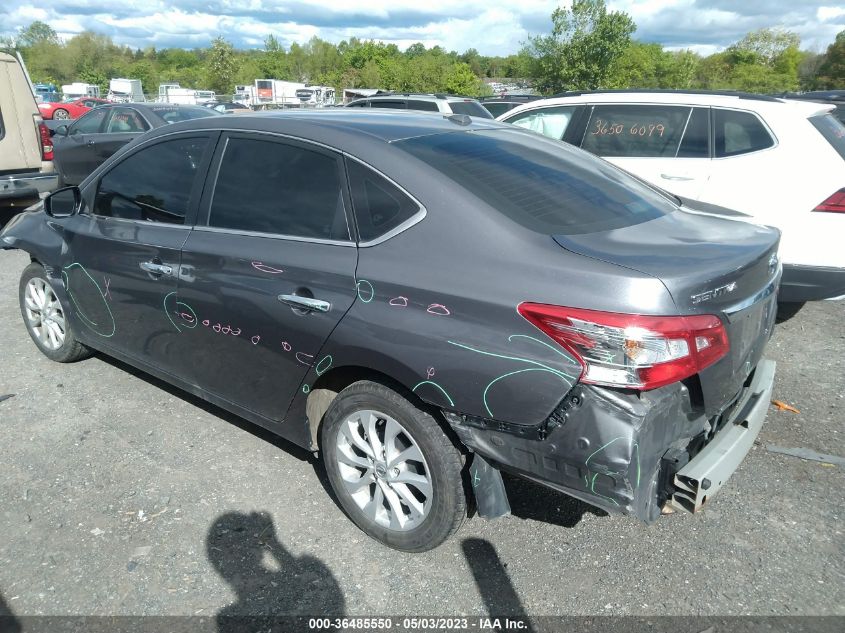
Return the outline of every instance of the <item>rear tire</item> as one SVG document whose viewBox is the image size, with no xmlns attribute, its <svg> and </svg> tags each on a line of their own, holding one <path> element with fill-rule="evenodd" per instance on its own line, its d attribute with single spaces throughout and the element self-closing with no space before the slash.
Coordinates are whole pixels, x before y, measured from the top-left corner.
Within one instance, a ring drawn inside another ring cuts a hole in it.
<svg viewBox="0 0 845 633">
<path fill-rule="evenodd" d="M 70 119 L 69 113 L 66 109 L 58 108 L 53 112 L 53 118 L 59 120 L 66 120 Z"/>
<path fill-rule="evenodd" d="M 91 356 L 92 351 L 77 340 L 66 316 L 66 311 L 55 293 L 43 267 L 37 263 L 32 263 L 23 270 L 19 286 L 19 299 L 22 318 L 30 336 L 40 351 L 53 361 L 64 363 L 75 362 Z"/>
<path fill-rule="evenodd" d="M 409 552 L 423 552 L 437 547 L 459 528 L 467 513 L 466 500 L 461 476 L 462 464 L 461 454 L 432 416 L 384 385 L 368 381 L 360 381 L 341 391 L 326 412 L 321 431 L 322 454 L 330 483 L 343 509 L 352 521 L 369 536 L 394 549 Z"/>
<path fill-rule="evenodd" d="M 806 302 L 780 302 L 777 304 L 776 323 L 782 323 L 794 317 L 804 306 Z"/>
</svg>

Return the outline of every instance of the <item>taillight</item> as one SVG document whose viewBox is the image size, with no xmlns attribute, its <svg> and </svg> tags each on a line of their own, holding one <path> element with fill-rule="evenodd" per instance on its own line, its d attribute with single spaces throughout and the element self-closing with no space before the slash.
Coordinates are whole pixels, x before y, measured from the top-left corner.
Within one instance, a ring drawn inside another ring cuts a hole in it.
<svg viewBox="0 0 845 633">
<path fill-rule="evenodd" d="M 815 207 L 814 211 L 821 212 L 845 213 L 845 188 L 843 188 L 834 193 L 825 200 Z"/>
<path fill-rule="evenodd" d="M 587 383 L 644 390 L 652 389 L 682 380 L 697 373 L 725 356 L 729 350 L 729 341 L 721 320 L 713 315 L 675 316 L 646 316 L 597 311 L 522 302 L 518 307 L 519 314 L 577 357 L 583 368 L 581 380 Z"/>
<path fill-rule="evenodd" d="M 40 117 L 36 117 L 36 124 L 40 139 L 42 160 L 47 161 L 53 161 L 53 145 L 49 129 Z"/>
</svg>

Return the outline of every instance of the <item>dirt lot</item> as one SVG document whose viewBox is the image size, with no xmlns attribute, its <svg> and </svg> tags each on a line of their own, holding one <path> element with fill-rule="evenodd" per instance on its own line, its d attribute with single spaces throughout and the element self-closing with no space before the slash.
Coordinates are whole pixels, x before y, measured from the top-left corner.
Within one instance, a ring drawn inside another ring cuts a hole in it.
<svg viewBox="0 0 845 633">
<path fill-rule="evenodd" d="M 102 356 L 72 365 L 54 364 L 39 353 L 26 334 L 17 305 L 18 276 L 28 260 L 24 252 L 0 251 L 0 395 L 16 394 L 0 403 L 0 598 L 14 614 L 156 614 L 281 613 L 369 615 L 386 614 L 660 614 L 845 614 L 845 471 L 837 466 L 767 452 L 769 443 L 845 457 L 845 303 L 814 303 L 778 329 L 767 353 L 779 363 L 774 397 L 799 409 L 799 414 L 771 408 L 759 441 L 733 478 L 699 516 L 672 515 L 647 528 L 633 519 L 607 516 L 565 496 L 519 480 L 507 480 L 515 515 L 492 523 L 474 517 L 443 547 L 423 555 L 402 555 L 372 542 L 347 520 L 326 492 L 321 466 L 311 455 L 190 396 Z"/>
</svg>

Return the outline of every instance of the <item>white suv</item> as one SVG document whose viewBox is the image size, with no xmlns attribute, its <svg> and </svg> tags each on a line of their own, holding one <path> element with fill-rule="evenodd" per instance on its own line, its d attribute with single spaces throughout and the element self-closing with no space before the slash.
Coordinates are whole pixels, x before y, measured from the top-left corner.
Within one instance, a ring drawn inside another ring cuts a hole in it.
<svg viewBox="0 0 845 633">
<path fill-rule="evenodd" d="M 605 92 L 567 93 L 563 96 L 530 102 L 501 115 L 498 119 L 577 145 L 678 196 L 733 209 L 750 216 L 749 221 L 775 226 L 783 232 L 780 253 L 784 268 L 779 301 L 796 309 L 805 301 L 845 296 L 845 127 L 829 113 L 834 106 L 739 93 L 709 93 L 666 91 L 609 91 Z"/>
<path fill-rule="evenodd" d="M 357 99 L 348 103 L 345 107 L 359 107 L 440 112 L 444 114 L 463 114 L 475 117 L 491 119 L 494 117 L 476 99 L 452 95 L 438 94 L 387 93 L 374 96 Z"/>
</svg>

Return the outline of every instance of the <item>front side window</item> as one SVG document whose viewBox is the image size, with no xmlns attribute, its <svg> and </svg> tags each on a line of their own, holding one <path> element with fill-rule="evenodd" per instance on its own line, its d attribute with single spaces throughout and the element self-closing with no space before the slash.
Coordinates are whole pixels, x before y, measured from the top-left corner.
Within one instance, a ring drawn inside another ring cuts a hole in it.
<svg viewBox="0 0 845 633">
<path fill-rule="evenodd" d="M 360 240 L 364 242 L 372 240 L 389 232 L 418 213 L 421 209 L 411 198 L 373 170 L 366 167 L 354 160 L 347 160 L 347 167 L 352 197 L 352 202 L 357 223 Z"/>
<path fill-rule="evenodd" d="M 140 150 L 116 165 L 100 179 L 94 205 L 94 213 L 99 216 L 176 224 L 184 224 L 192 191 L 207 144 L 207 139 L 194 137 L 165 141 Z"/>
<path fill-rule="evenodd" d="M 432 111 L 436 112 L 439 111 L 436 103 L 432 101 L 410 99 L 407 105 L 408 109 L 424 111 Z"/>
<path fill-rule="evenodd" d="M 734 156 L 762 150 L 774 146 L 774 140 L 759 118 L 750 112 L 720 109 L 716 108 L 714 112 L 714 138 L 715 144 L 714 153 L 717 158 Z"/>
<path fill-rule="evenodd" d="M 407 105 L 405 101 L 397 100 L 375 100 L 370 102 L 370 108 L 395 109 L 406 109 Z"/>
<path fill-rule="evenodd" d="M 506 120 L 506 122 L 541 134 L 557 140 L 561 140 L 570 122 L 576 106 L 558 106 L 532 110 L 518 114 Z"/>
<path fill-rule="evenodd" d="M 100 132 L 101 126 L 106 117 L 110 113 L 110 109 L 104 108 L 100 109 L 93 109 L 81 117 L 70 127 L 70 134 L 90 134 Z"/>
<path fill-rule="evenodd" d="M 675 157 L 678 149 L 680 141 L 692 108 L 686 106 L 636 105 L 595 105 L 591 114 L 582 143 L 582 148 L 603 157 Z"/>
<path fill-rule="evenodd" d="M 338 157 L 321 151 L 276 141 L 235 137 L 228 140 L 219 169 L 210 212 L 209 225 L 213 227 L 315 239 L 350 240 L 342 193 L 341 165 Z"/>
</svg>

